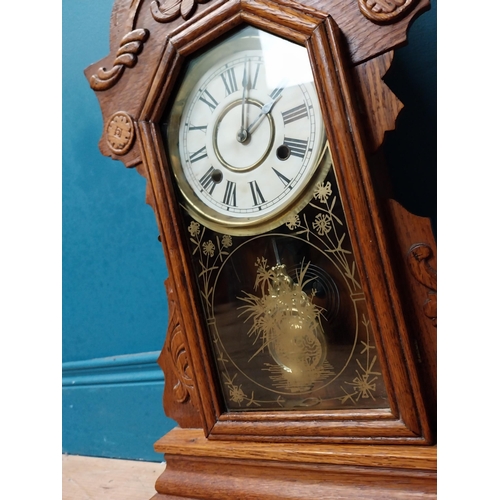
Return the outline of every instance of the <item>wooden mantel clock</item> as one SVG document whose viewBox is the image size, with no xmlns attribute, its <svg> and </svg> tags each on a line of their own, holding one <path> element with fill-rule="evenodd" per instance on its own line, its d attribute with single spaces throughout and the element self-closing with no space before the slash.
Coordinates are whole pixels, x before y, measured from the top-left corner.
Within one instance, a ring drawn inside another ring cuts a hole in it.
<svg viewBox="0 0 500 500">
<path fill-rule="evenodd" d="M 383 166 L 373 160 L 387 130 L 392 129 L 402 105 L 381 80 L 391 63 L 393 48 L 404 42 L 409 22 L 429 6 L 428 0 L 163 0 L 115 0 L 111 23 L 111 54 L 86 70 L 86 75 L 99 100 L 105 124 L 100 146 L 102 153 L 137 169 L 147 180 L 147 201 L 155 211 L 170 275 L 166 282 L 169 305 L 169 327 L 159 362 L 165 374 L 164 409 L 179 425 L 156 443 L 154 449 L 165 454 L 167 468 L 157 481 L 155 499 L 352 499 L 434 498 L 436 489 L 436 248 L 429 222 L 406 212 L 399 204 L 385 197 Z"/>
</svg>

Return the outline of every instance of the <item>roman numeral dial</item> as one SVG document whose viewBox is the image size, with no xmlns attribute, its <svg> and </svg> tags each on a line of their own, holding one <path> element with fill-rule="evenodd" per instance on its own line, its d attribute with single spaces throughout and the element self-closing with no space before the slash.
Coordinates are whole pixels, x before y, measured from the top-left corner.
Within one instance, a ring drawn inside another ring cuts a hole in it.
<svg viewBox="0 0 500 500">
<path fill-rule="evenodd" d="M 165 131 L 172 160 L 172 167 L 181 193 L 187 202 L 183 204 L 201 223 L 229 234 L 240 234 L 245 231 L 257 233 L 261 224 L 263 228 L 283 220 L 288 210 L 293 210 L 318 176 L 316 172 L 325 148 L 325 134 L 319 105 L 307 52 L 305 48 L 252 28 L 245 28 L 238 34 L 212 49 L 209 56 L 202 55 L 191 61 L 172 107 Z"/>
<path fill-rule="evenodd" d="M 283 144 L 289 148 L 290 154 L 297 157 L 302 159 L 305 155 L 307 150 L 308 145 L 308 141 L 303 139 L 289 138 L 285 137 Z"/>
<path fill-rule="evenodd" d="M 218 105 L 218 102 L 209 91 L 205 89 L 202 94 L 200 98 L 199 97 L 200 101 L 207 105 L 209 107 L 211 111 L 214 111 Z"/>
<path fill-rule="evenodd" d="M 206 146 L 203 146 L 198 150 L 190 154 L 189 155 L 189 159 L 191 163 L 194 163 L 201 160 L 205 158 L 207 158 L 207 153 Z"/>
<path fill-rule="evenodd" d="M 282 112 L 283 122 L 284 120 L 285 125 L 300 119 L 308 117 L 308 113 L 307 108 L 305 104 L 301 104 L 290 109 L 286 111 Z"/>
<path fill-rule="evenodd" d="M 207 172 L 200 178 L 199 182 L 203 190 L 204 190 L 211 195 L 213 195 L 214 190 L 217 184 L 220 183 L 221 178 L 220 173 L 211 166 Z"/>
<path fill-rule="evenodd" d="M 252 181 L 248 184 L 250 184 L 251 192 L 253 200 L 254 206 L 259 207 L 257 208 L 261 209 L 260 205 L 262 205 L 266 201 L 263 196 L 257 181 Z"/>
<path fill-rule="evenodd" d="M 230 95 L 238 90 L 238 87 L 236 82 L 235 67 L 231 67 L 221 74 L 221 77 L 225 87 L 226 95 Z"/>
<path fill-rule="evenodd" d="M 236 207 L 236 183 L 232 181 L 227 181 L 226 188 L 224 195 L 223 203 L 229 206 L 230 205 L 231 206 Z"/>
</svg>

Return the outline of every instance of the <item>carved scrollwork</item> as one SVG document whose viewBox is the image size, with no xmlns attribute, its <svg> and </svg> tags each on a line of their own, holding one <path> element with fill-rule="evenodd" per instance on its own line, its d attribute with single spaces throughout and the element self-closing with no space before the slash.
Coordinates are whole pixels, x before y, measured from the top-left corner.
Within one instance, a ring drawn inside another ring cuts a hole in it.
<svg viewBox="0 0 500 500">
<path fill-rule="evenodd" d="M 175 298 L 175 292 L 168 278 L 166 284 L 169 307 L 169 313 L 170 317 L 166 343 L 166 350 L 170 357 L 170 365 L 173 369 L 173 397 L 177 403 L 186 403 L 191 397 L 191 393 L 194 387 L 192 373 L 187 352 L 185 346 L 185 342 L 183 330 L 181 326 Z"/>
<path fill-rule="evenodd" d="M 437 273 L 435 269 L 430 266 L 429 261 L 433 256 L 433 252 L 430 246 L 424 243 L 420 243 L 412 245 L 407 254 L 407 260 L 412 274 L 416 280 L 429 289 L 427 293 L 427 298 L 423 305 L 423 310 L 425 315 L 432 320 L 432 325 L 437 326 Z"/>
<path fill-rule="evenodd" d="M 99 68 L 96 75 L 90 76 L 90 85 L 93 90 L 100 91 L 109 89 L 117 83 L 121 77 L 126 67 L 131 68 L 135 66 L 137 62 L 137 57 L 149 35 L 149 31 L 145 29 L 136 29 L 126 34 L 122 39 L 112 67 L 109 71 L 105 68 Z"/>
<path fill-rule="evenodd" d="M 190 397 L 190 392 L 193 388 L 193 383 L 191 369 L 184 343 L 183 333 L 178 324 L 169 335 L 168 351 L 169 351 L 178 379 L 173 388 L 175 401 L 179 403 L 185 403 Z"/>
<path fill-rule="evenodd" d="M 164 23 L 172 21 L 181 16 L 186 21 L 194 12 L 198 3 L 206 3 L 210 0 L 165 0 L 161 5 L 159 0 L 153 0 L 150 7 L 153 18 L 158 22 Z"/>
<path fill-rule="evenodd" d="M 365 17 L 376 23 L 391 23 L 396 21 L 408 13 L 416 3 L 417 0 L 358 0 L 358 3 L 360 10 Z"/>
<path fill-rule="evenodd" d="M 177 422 L 180 427 L 189 427 L 198 428 L 203 426 L 199 411 L 199 398 L 195 382 L 182 320 L 177 303 L 176 289 L 170 277 L 165 282 L 168 300 L 169 316 L 169 321 L 166 340 L 157 362 L 163 371 L 165 378 L 165 382 L 163 394 L 163 403 L 165 414 Z"/>
</svg>

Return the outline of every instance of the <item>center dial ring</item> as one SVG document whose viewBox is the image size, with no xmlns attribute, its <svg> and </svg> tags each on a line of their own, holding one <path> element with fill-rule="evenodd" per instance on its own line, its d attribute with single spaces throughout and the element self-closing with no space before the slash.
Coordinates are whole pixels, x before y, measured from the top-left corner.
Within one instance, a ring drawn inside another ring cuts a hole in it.
<svg viewBox="0 0 500 500">
<path fill-rule="evenodd" d="M 241 112 L 241 105 L 248 106 L 249 117 L 258 116 L 263 106 L 259 100 L 249 99 L 244 103 L 240 100 L 234 102 L 224 109 L 215 122 L 213 138 L 213 148 L 216 156 L 221 165 L 234 172 L 247 172 L 260 166 L 267 158 L 274 142 L 275 134 L 275 124 L 271 114 L 266 114 L 259 126 L 251 133 L 247 133 L 246 140 L 240 142 L 234 132 L 239 127 Z"/>
</svg>

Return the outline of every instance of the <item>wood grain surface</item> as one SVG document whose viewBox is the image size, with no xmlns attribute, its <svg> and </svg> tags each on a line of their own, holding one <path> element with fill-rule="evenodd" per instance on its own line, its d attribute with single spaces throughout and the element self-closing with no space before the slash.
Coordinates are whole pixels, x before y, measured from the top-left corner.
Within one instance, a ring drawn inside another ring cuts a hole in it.
<svg viewBox="0 0 500 500">
<path fill-rule="evenodd" d="M 243 442 L 214 441 L 206 438 L 200 429 L 181 429 L 177 427 L 155 443 L 155 452 L 182 456 L 242 459 L 265 460 L 272 462 L 287 462 L 301 464 L 329 464 L 430 471 L 435 470 L 437 462 L 436 447 L 432 446 L 414 446 L 372 445 L 368 447 L 364 445 L 337 445 L 289 443 L 274 443 L 271 448 L 268 443 L 262 442 L 247 443 Z"/>
<path fill-rule="evenodd" d="M 271 447 L 265 443 L 239 443 L 207 440 L 201 430 L 183 429 L 176 428 L 155 444 L 156 451 L 165 451 L 168 467 L 156 483 L 158 493 L 153 499 L 196 498 L 210 500 L 233 500 L 237 498 L 252 500 L 361 499 L 366 500 L 417 499 L 436 499 L 436 447 L 426 446 L 383 446 L 275 444 Z"/>
</svg>

